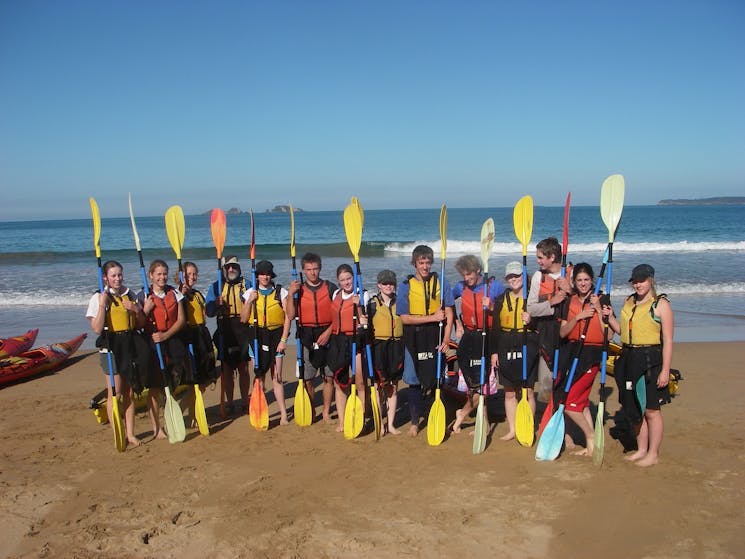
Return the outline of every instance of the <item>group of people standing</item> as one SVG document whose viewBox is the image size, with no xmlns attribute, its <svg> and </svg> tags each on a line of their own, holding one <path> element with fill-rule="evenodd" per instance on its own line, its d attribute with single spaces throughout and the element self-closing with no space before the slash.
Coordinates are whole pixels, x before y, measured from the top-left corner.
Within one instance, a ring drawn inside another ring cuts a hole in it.
<svg viewBox="0 0 745 559">
<path fill-rule="evenodd" d="M 199 384 L 202 390 L 220 377 L 222 416 L 235 414 L 233 378 L 238 377 L 241 411 L 249 410 L 249 359 L 263 391 L 265 374 L 270 374 L 282 425 L 288 422 L 282 368 L 293 321 L 303 354 L 298 357 L 298 372 L 313 403 L 317 375 L 322 379 L 322 420 L 332 423 L 332 402 L 336 402 L 337 430 L 343 432 L 345 405 L 351 382 L 365 407 L 365 376 L 372 376 L 386 406 L 383 427 L 389 434 L 400 434 L 394 422 L 400 380 L 408 384 L 409 435 L 416 436 L 421 429 L 445 365 L 451 337 L 458 340 L 457 363 L 469 389 L 465 405 L 458 410 L 450 429 L 458 434 L 485 387 L 482 362 L 486 362 L 487 375 L 497 375 L 504 392 L 508 431 L 501 439 L 515 439 L 515 414 L 521 390 L 525 386 L 529 405 L 535 413 L 535 387 L 538 383 L 540 396 L 555 391 L 557 400 L 565 398 L 565 414 L 585 434 L 585 446 L 579 454 L 592 454 L 593 420 L 588 407 L 590 392 L 599 369 L 604 342 L 614 333 L 620 334 L 623 348 L 614 370 L 620 401 L 637 434 L 637 450 L 627 457 L 641 466 L 657 463 L 663 428 L 660 405 L 665 401 L 672 357 L 673 313 L 666 296 L 655 293 L 654 269 L 645 263 L 634 268 L 629 280 L 633 289 L 617 319 L 608 297 L 594 292 L 594 269 L 584 262 L 570 267 L 566 278 L 561 269 L 561 245 L 553 236 L 536 245 L 537 270 L 529 281 L 527 302 L 523 297 L 524 269 L 518 261 L 506 264 L 503 283 L 484 276 L 479 258 L 471 255 L 460 256 L 455 265 L 463 279 L 452 286 L 433 270 L 434 254 L 430 247 L 421 244 L 412 251 L 413 272 L 399 283 L 393 270 L 382 270 L 377 276 L 377 294 L 360 291 L 352 266 L 343 263 L 336 270 L 336 283 L 321 278 L 322 260 L 316 253 L 306 253 L 301 260 L 301 278 L 290 281 L 286 288 L 276 284 L 272 262 L 264 260 L 255 265 L 256 285 L 245 279 L 236 256 L 224 258 L 221 280 L 210 285 L 205 298 L 195 287 L 199 275 L 195 264 L 186 262 L 176 288 L 168 284 L 168 264 L 158 259 L 149 267 L 149 285 L 136 295 L 123 285 L 121 264 L 110 260 L 103 267 L 105 290 L 92 296 L 86 315 L 99 338 L 104 372 L 109 373 L 107 351 L 113 354 L 116 393 L 121 395 L 128 442 L 135 446 L 133 394 L 149 387 L 149 407 L 154 437 L 165 438 L 159 417 L 159 401 L 165 385 Z M 567 366 L 576 357 L 579 361 L 574 381 L 564 396 Z M 216 317 L 218 327 L 211 338 L 205 325 L 206 317 Z M 221 366 L 216 373 L 214 345 Z"/>
</svg>

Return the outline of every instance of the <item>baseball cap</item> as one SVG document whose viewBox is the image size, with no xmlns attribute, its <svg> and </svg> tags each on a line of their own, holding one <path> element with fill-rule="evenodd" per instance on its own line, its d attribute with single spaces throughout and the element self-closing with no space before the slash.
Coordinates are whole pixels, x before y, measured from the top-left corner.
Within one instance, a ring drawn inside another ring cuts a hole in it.
<svg viewBox="0 0 745 559">
<path fill-rule="evenodd" d="M 648 278 L 654 278 L 655 270 L 651 265 L 645 264 L 640 264 L 633 268 L 629 282 L 636 281 L 642 281 Z"/>
</svg>

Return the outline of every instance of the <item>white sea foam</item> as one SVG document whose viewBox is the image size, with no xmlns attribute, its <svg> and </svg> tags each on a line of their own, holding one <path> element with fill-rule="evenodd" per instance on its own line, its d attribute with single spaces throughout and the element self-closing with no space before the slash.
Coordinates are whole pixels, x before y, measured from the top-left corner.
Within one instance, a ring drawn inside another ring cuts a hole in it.
<svg viewBox="0 0 745 559">
<path fill-rule="evenodd" d="M 616 241 L 613 249 L 620 252 L 635 253 L 678 253 L 682 252 L 689 253 L 718 251 L 737 252 L 745 252 L 745 241 L 725 242 L 700 242 L 684 241 L 668 243 L 655 242 L 631 243 Z M 441 247 L 440 240 L 423 241 L 408 243 L 387 243 L 384 248 L 385 252 L 395 253 L 410 254 L 414 247 L 421 244 L 429 245 L 438 256 Z M 470 241 L 454 240 L 448 239 L 447 244 L 447 254 L 480 254 L 480 241 Z M 602 254 L 606 247 L 607 242 L 570 244 L 569 253 L 589 253 Z M 502 255 L 519 254 L 522 246 L 516 242 L 512 243 L 495 242 L 492 251 L 493 255 Z M 532 251 L 537 241 L 531 242 L 530 249 Z"/>
</svg>

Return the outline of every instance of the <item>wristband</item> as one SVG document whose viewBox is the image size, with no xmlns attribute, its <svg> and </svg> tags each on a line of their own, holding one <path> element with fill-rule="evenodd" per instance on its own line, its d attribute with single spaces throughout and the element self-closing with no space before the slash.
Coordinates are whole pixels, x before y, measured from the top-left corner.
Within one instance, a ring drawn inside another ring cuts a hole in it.
<svg viewBox="0 0 745 559">
<path fill-rule="evenodd" d="M 288 339 L 284 337 L 282 337 L 281 339 L 280 337 L 280 342 L 283 343 L 287 343 Z"/>
</svg>

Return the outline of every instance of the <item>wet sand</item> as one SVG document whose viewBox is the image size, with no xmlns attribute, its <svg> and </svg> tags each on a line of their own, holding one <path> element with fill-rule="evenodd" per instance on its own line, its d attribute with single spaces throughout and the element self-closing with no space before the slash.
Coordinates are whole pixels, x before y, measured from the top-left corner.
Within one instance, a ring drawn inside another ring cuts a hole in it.
<svg viewBox="0 0 745 559">
<path fill-rule="evenodd" d="M 94 353 L 79 353 L 62 372 L 0 389 L 2 451 L 0 461 L 0 557 L 234 557 L 267 558 L 396 557 L 615 558 L 737 558 L 745 554 L 745 473 L 744 343 L 676 343 L 674 364 L 684 375 L 677 398 L 664 408 L 665 436 L 659 465 L 645 470 L 625 461 L 613 417 L 618 409 L 614 383 L 607 404 L 605 462 L 598 470 L 589 458 L 563 453 L 555 462 L 536 463 L 533 450 L 497 438 L 507 431 L 503 417 L 493 417 L 494 429 L 485 452 L 475 457 L 471 452 L 473 421 L 467 421 L 461 434 L 448 436 L 440 447 L 428 447 L 425 432 L 414 438 L 387 435 L 377 443 L 370 433 L 350 442 L 323 422 L 302 429 L 293 424 L 279 427 L 275 404 L 269 432 L 255 432 L 245 415 L 222 422 L 219 417 L 219 389 L 205 395 L 212 435 L 206 438 L 189 429 L 185 443 L 173 445 L 159 439 L 117 454 L 110 426 L 97 424 L 87 402 L 105 385 Z M 148 441 L 150 424 L 144 412 L 137 415 L 136 432 Z M 296 387 L 294 380 L 285 386 L 290 406 Z M 287 357 L 285 377 L 291 376 L 292 356 Z M 405 421 L 407 409 L 400 405 L 399 424 Z M 446 401 L 450 421 L 455 408 Z M 499 413 L 498 398 L 491 411 Z"/>
</svg>

